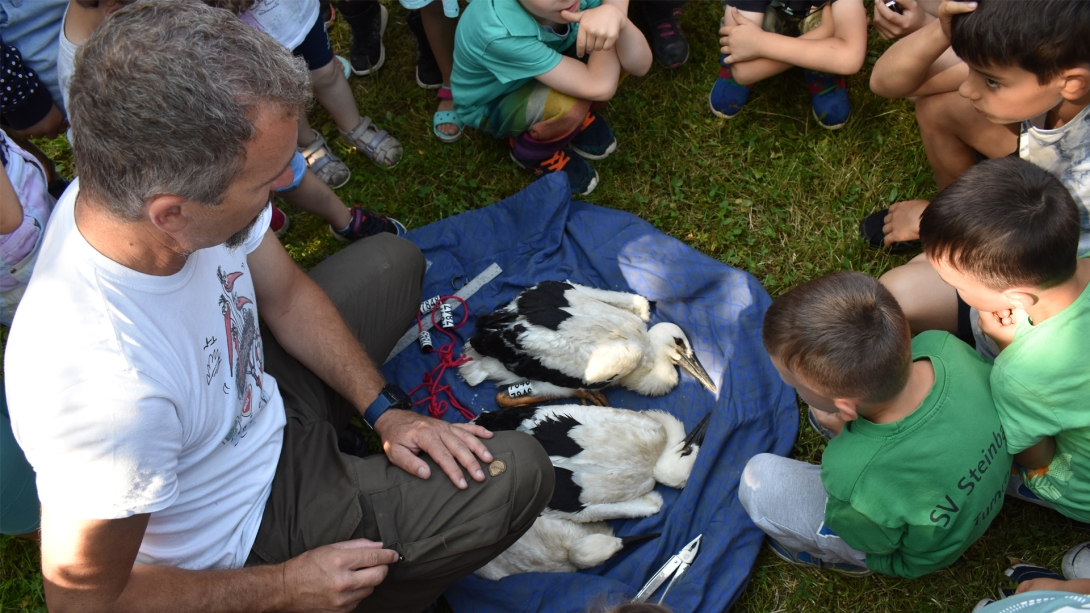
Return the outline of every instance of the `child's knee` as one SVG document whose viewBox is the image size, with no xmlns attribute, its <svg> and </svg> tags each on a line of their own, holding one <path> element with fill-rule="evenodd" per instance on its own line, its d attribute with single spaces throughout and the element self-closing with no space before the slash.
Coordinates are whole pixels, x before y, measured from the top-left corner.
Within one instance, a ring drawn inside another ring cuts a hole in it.
<svg viewBox="0 0 1090 613">
<path fill-rule="evenodd" d="M 322 67 L 310 71 L 311 84 L 314 89 L 322 89 L 330 87 L 336 82 L 341 73 L 340 62 L 335 58 Z"/>
<path fill-rule="evenodd" d="M 763 453 L 755 456 L 748 461 L 741 475 L 738 490 L 739 499 L 743 507 L 751 517 L 756 515 L 760 505 L 762 489 L 767 491 L 769 487 L 763 487 L 771 477 L 770 469 L 776 457 L 772 454 Z"/>
<path fill-rule="evenodd" d="M 529 135 L 537 140 L 546 141 L 554 140 L 567 135 L 580 128 L 591 108 L 591 101 L 574 97 L 554 91 L 549 92 L 541 120 L 531 126 L 528 131 Z"/>
</svg>

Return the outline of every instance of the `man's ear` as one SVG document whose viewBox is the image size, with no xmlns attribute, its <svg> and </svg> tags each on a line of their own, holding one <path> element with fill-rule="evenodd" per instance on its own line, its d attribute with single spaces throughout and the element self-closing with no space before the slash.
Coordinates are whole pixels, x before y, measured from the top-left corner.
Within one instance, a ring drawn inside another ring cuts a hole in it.
<svg viewBox="0 0 1090 613">
<path fill-rule="evenodd" d="M 188 200 L 182 197 L 170 194 L 155 196 L 147 201 L 146 209 L 149 219 L 157 229 L 168 234 L 175 234 L 184 229 L 188 225 L 189 219 L 187 212 L 188 205 L 193 205 Z"/>
<path fill-rule="evenodd" d="M 1033 306 L 1039 301 L 1039 297 L 1032 288 L 1013 288 L 1002 292 L 1007 301 L 1015 308 L 1027 309 Z"/>
<path fill-rule="evenodd" d="M 1068 101 L 1077 101 L 1090 93 L 1090 65 L 1084 65 L 1064 70 L 1061 74 L 1059 78 L 1063 80 L 1061 88 L 1061 96 Z"/>
<path fill-rule="evenodd" d="M 846 422 L 858 419 L 858 415 L 857 408 L 858 404 L 855 400 L 840 398 L 833 399 L 834 406 L 838 409 L 841 419 Z"/>
</svg>

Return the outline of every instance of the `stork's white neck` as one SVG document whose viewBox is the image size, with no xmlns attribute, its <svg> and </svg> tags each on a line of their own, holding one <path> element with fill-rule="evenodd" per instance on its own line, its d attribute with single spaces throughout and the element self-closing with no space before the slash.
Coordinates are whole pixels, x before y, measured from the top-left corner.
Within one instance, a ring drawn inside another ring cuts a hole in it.
<svg viewBox="0 0 1090 613">
<path fill-rule="evenodd" d="M 672 390 L 678 383 L 679 374 L 675 365 L 674 355 L 676 351 L 674 337 L 681 331 L 674 324 L 659 323 L 648 330 L 650 350 L 643 354 L 639 366 L 623 379 L 621 385 L 642 395 L 653 396 L 661 396 Z"/>
</svg>

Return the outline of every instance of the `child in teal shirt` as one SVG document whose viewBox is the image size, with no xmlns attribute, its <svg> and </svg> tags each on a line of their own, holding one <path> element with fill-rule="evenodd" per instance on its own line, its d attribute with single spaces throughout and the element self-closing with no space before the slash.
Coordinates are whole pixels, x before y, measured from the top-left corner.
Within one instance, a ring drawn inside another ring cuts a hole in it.
<svg viewBox="0 0 1090 613">
<path fill-rule="evenodd" d="M 598 174 L 584 159 L 603 159 L 616 149 L 616 139 L 608 126 L 591 104 L 608 101 L 614 96 L 622 70 L 641 77 L 649 69 L 652 57 L 645 38 L 626 16 L 628 0 L 476 0 L 470 3 L 458 25 L 451 82 L 457 116 L 466 124 L 510 141 L 512 159 L 538 176 L 560 171 L 566 172 L 574 194 L 588 195 L 598 183 Z M 560 53 L 574 47 L 578 57 L 591 53 L 586 63 Z"/>
</svg>

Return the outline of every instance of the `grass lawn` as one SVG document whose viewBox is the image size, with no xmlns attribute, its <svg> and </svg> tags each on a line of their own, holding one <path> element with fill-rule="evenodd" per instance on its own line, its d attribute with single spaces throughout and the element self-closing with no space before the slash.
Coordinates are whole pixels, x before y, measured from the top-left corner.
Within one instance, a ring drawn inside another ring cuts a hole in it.
<svg viewBox="0 0 1090 613">
<path fill-rule="evenodd" d="M 656 65 L 644 79 L 629 78 L 604 114 L 618 136 L 619 148 L 610 159 L 595 163 L 602 181 L 587 201 L 636 213 L 665 232 L 722 261 L 755 274 L 774 297 L 802 281 L 845 268 L 877 275 L 906 260 L 868 250 L 858 237 L 857 224 L 864 215 L 899 199 L 932 196 L 934 186 L 909 102 L 884 100 L 868 92 L 869 69 L 886 44 L 875 36 L 864 73 L 849 80 L 854 115 L 846 127 L 834 133 L 820 128 L 813 119 L 802 73 L 796 69 L 757 85 L 743 113 L 732 121 L 719 120 L 709 111 L 707 97 L 716 75 L 718 2 L 689 0 L 683 23 L 693 49 L 685 66 L 669 72 Z M 459 143 L 444 146 L 430 133 L 435 94 L 415 87 L 415 49 L 400 6 L 387 2 L 391 9 L 386 64 L 375 76 L 350 79 L 361 110 L 402 142 L 406 153 L 394 171 L 381 171 L 360 154 L 344 149 L 324 109 L 313 109 L 312 121 L 353 169 L 353 180 L 338 192 L 343 200 L 392 215 L 413 227 L 493 203 L 525 187 L 532 178 L 509 161 L 505 144 L 470 129 Z M 1058 514 L 1010 499 L 989 532 L 949 569 L 912 581 L 875 576 L 859 579 L 794 568 L 761 551 L 751 582 L 733 610 L 760 612 L 874 611 L 879 612 L 968 611 L 978 599 L 993 594 L 1011 557 L 1058 568 L 1063 551 L 1088 537 L 1075 533 Z M 0 611 L 44 611 L 36 544 L 5 537 L 0 541 Z M 307 269 L 342 246 L 330 238 L 323 221 L 284 207 L 293 223 L 284 243 L 294 258 Z M 795 450 L 799 459 L 819 462 L 823 440 L 805 427 Z M 71 157 L 63 140 L 41 144 L 58 159 L 62 172 L 71 175 Z M 348 47 L 347 27 L 339 20 L 332 33 L 335 48 L 344 55 Z"/>
</svg>

